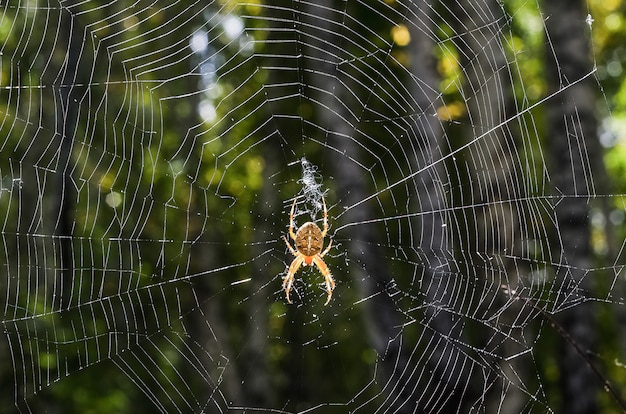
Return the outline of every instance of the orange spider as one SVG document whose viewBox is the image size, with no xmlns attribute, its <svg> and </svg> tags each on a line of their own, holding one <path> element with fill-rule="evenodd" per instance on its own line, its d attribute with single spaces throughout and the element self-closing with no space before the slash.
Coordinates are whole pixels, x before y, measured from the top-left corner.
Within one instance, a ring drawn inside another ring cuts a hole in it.
<svg viewBox="0 0 626 414">
<path fill-rule="evenodd" d="M 328 253 L 332 244 L 332 239 L 326 248 L 322 253 L 323 241 L 328 229 L 327 211 L 324 197 L 322 199 L 324 209 L 323 230 L 320 229 L 318 225 L 312 222 L 306 222 L 294 233 L 295 223 L 293 217 L 296 200 L 294 199 L 291 210 L 289 231 L 290 237 L 294 240 L 296 249 L 291 246 L 286 236 L 283 237 L 290 251 L 295 257 L 290 266 L 283 282 L 283 288 L 285 291 L 288 302 L 292 303 L 289 296 L 294 280 L 294 276 L 301 265 L 307 265 L 312 266 L 314 263 L 325 278 L 326 288 L 328 295 L 325 305 L 329 304 L 335 284 L 329 269 L 322 258 Z"/>
</svg>

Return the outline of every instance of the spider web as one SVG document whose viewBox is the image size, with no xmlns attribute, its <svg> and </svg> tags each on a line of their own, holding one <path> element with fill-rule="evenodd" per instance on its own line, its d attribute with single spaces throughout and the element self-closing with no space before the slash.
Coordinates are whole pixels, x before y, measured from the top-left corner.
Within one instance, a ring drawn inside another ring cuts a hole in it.
<svg viewBox="0 0 626 414">
<path fill-rule="evenodd" d="M 560 402 L 545 367 L 552 356 L 541 355 L 554 316 L 593 303 L 621 304 L 623 255 L 606 256 L 601 264 L 575 260 L 566 249 L 571 235 L 560 228 L 560 208 L 588 210 L 619 197 L 606 191 L 588 148 L 592 139 L 580 118 L 568 118 L 572 157 L 562 164 L 553 163 L 541 138 L 544 107 L 576 86 L 597 79 L 593 68 L 550 92 L 532 67 L 538 58 L 516 44 L 524 33 L 527 48 L 542 42 L 546 17 L 536 5 L 520 2 L 344 2 L 148 2 L 6 2 L 0 22 L 2 75 L 1 174 L 3 301 L 3 383 L 15 390 L 2 402 L 24 412 L 64 407 L 155 412 L 327 412 L 554 411 Z M 288 305 L 281 284 L 292 258 L 285 245 L 291 205 L 296 198 L 296 225 L 321 220 L 322 196 L 328 206 L 330 251 L 324 258 L 338 284 L 327 307 L 323 276 L 313 266 L 299 269 Z M 577 29 L 590 32 L 591 20 Z M 601 280 L 593 291 L 589 280 Z"/>
</svg>

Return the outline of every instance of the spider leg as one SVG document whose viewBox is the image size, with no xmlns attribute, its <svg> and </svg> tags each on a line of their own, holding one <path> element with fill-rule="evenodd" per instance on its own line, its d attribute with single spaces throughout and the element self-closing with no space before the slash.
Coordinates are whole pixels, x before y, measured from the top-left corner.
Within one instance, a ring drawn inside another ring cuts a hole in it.
<svg viewBox="0 0 626 414">
<path fill-rule="evenodd" d="M 324 213 L 323 224 L 322 238 L 324 238 L 326 235 L 328 228 L 327 210 L 324 197 L 322 195 L 323 209 Z"/>
<path fill-rule="evenodd" d="M 313 257 L 313 262 L 317 267 L 324 277 L 325 279 L 326 288 L 328 295 L 325 305 L 327 305 L 330 301 L 332 296 L 332 292 L 335 287 L 335 283 L 333 278 L 329 269 L 325 263 L 322 259 L 319 254 L 314 256 Z"/>
<path fill-rule="evenodd" d="M 289 294 L 293 284 L 294 280 L 294 276 L 299 268 L 303 261 L 303 256 L 297 256 L 293 261 L 290 266 L 288 272 L 283 281 L 283 289 L 285 290 L 286 294 L 287 301 L 292 304 Z"/>
<path fill-rule="evenodd" d="M 331 240 L 330 238 L 329 243 L 325 250 L 321 253 L 319 254 L 320 258 L 322 258 L 327 254 L 330 249 L 332 245 L 332 238 Z"/>
<path fill-rule="evenodd" d="M 294 248 L 290 245 L 286 236 L 283 236 L 286 244 L 287 244 L 287 246 L 293 255 L 297 257 L 298 255 L 298 254 Z"/>
<path fill-rule="evenodd" d="M 290 236 L 294 241 L 296 240 L 296 236 L 293 230 L 294 226 L 295 228 L 295 223 L 293 217 L 295 207 L 296 203 L 296 198 L 294 198 L 290 214 L 290 221 L 289 232 Z"/>
</svg>

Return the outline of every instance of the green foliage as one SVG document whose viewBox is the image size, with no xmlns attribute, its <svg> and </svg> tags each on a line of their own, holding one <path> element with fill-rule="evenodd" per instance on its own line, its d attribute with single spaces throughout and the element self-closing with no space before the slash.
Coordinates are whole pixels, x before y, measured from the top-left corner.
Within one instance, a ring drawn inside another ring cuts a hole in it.
<svg viewBox="0 0 626 414">
<path fill-rule="evenodd" d="M 10 278 L 0 286 L 18 306 L 6 313 L 5 336 L 28 350 L 11 367 L 7 348 L 1 348 L 0 385 L 6 389 L 10 378 L 27 377 L 26 394 L 39 394 L 41 411 L 60 407 L 67 413 L 153 412 L 153 405 L 136 380 L 120 367 L 141 373 L 175 385 L 171 390 L 146 387 L 159 399 L 176 394 L 176 406 L 207 384 L 192 384 L 193 390 L 176 390 L 177 379 L 186 363 L 182 349 L 203 350 L 201 364 L 214 378 L 227 378 L 233 370 L 245 377 L 256 362 L 244 357 L 256 328 L 268 325 L 261 351 L 273 394 L 265 401 L 282 402 L 285 410 L 301 410 L 358 394 L 361 399 L 380 398 L 381 359 L 364 334 L 355 338 L 352 332 L 365 332 L 370 322 L 364 317 L 351 270 L 362 263 L 344 257 L 348 240 L 337 239 L 327 260 L 338 280 L 337 294 L 345 305 L 331 302 L 322 312 L 310 310 L 324 296 L 316 269 L 301 269 L 296 284 L 301 305 L 285 306 L 280 278 L 290 258 L 281 239 L 289 220 L 283 203 L 299 193 L 298 167 L 285 165 L 305 154 L 315 164 L 322 164 L 327 155 L 319 144 L 329 137 L 314 100 L 307 100 L 313 68 L 304 68 L 277 91 L 265 86 L 277 83 L 269 69 L 281 53 L 299 42 L 259 42 L 284 33 L 264 27 L 252 17 L 265 11 L 252 2 L 237 6 L 225 1 L 199 13 L 183 13 L 185 1 L 161 8 L 133 6 L 122 0 L 99 8 L 87 1 L 59 13 L 74 16 L 73 40 L 84 42 L 82 53 L 72 50 L 77 70 L 67 85 L 59 77 L 71 47 L 49 34 L 55 27 L 69 37 L 66 23 L 16 7 L 7 7 L 0 22 L 0 39 L 3 49 L 0 83 L 23 87 L 19 101 L 11 86 L 0 91 L 0 136 L 6 137 L 0 159 L 4 251 L 17 252 L 13 262 L 3 264 Z M 608 127 L 613 136 L 604 158 L 614 194 L 626 194 L 626 84 L 620 68 L 626 65 L 624 6 L 621 1 L 590 1 L 597 78 L 605 95 L 598 97 L 600 105 L 609 103 L 612 113 Z M 511 0 L 502 3 L 513 23 L 504 43 L 507 57 L 518 70 L 512 76 L 514 101 L 523 111 L 546 95 L 543 22 L 534 2 Z M 440 25 L 434 55 L 440 77 L 441 104 L 433 110 L 446 125 L 451 147 L 460 148 L 471 124 L 460 88 L 466 77 L 451 25 Z M 366 58 L 354 66 L 377 81 L 373 88 L 384 88 L 385 81 L 406 75 L 403 67 L 412 63 L 399 39 L 411 31 L 377 18 L 370 8 L 348 2 L 359 18 L 344 25 L 362 24 L 371 29 L 363 39 L 382 49 L 395 40 L 388 73 L 373 73 Z M 386 243 L 377 247 L 402 292 L 416 285 L 413 269 L 423 259 L 417 251 L 399 251 L 389 239 L 411 244 L 402 227 L 383 222 L 374 226 Z M 519 124 L 532 139 L 522 154 L 531 197 L 547 194 L 543 156 L 547 140 L 542 131 L 543 114 L 538 109 L 519 116 Z M 616 338 L 619 327 L 613 312 L 604 307 L 598 316 L 606 371 L 618 388 L 626 389 L 625 361 Z M 400 130 L 387 148 L 376 148 L 360 156 L 373 178 L 371 191 L 377 191 L 411 173 L 408 169 L 388 175 L 383 165 L 407 155 Z M 533 345 L 543 393 L 557 396 L 559 372 L 552 355 L 558 338 L 546 333 Z M 72 189 L 71 263 L 61 265 L 60 245 L 65 238 L 57 233 L 58 188 L 65 178 Z M 196 29 L 212 35 L 213 57 L 221 63 L 209 86 L 196 76 L 209 58 L 194 56 L 186 46 Z M 57 151 L 64 139 L 59 95 L 71 85 L 70 103 L 79 115 L 72 131 L 69 169 L 63 171 Z M 396 297 L 406 325 L 404 340 L 417 342 L 422 335 L 422 295 Z M 389 191 L 378 194 L 377 218 L 420 211 L 409 188 L 404 199 Z M 393 93 L 367 103 L 369 112 L 359 119 L 371 137 L 388 133 L 390 127 L 371 115 L 395 102 Z M 221 19 L 229 12 L 247 16 L 247 46 L 227 36 Z M 324 184 L 330 206 L 344 198 L 327 173 Z M 469 177 L 458 177 L 456 197 L 471 195 Z M 549 246 L 539 245 L 527 255 L 534 261 L 548 257 Z M 14 27 L 35 27 L 26 47 Z M 471 342 L 481 342 L 479 323 L 469 319 Z M 625 202 L 622 195 L 611 197 L 612 209 L 623 210 Z M 626 235 L 623 221 L 615 227 L 617 241 Z M 46 373 L 50 378 L 34 378 L 28 370 Z M 480 291 L 480 281 L 468 279 L 467 285 Z M 361 45 L 343 45 L 357 56 Z M 341 377 L 341 384 L 324 381 L 326 377 Z M 330 216 L 342 214 L 339 203 Z M 545 323 L 532 329 L 547 331 Z M 3 396 L 3 407 L 13 404 Z"/>
</svg>

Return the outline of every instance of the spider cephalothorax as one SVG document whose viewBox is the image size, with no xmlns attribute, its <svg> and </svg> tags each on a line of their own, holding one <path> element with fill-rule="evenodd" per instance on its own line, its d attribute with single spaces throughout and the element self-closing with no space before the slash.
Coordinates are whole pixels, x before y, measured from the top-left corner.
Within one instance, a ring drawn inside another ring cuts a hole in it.
<svg viewBox="0 0 626 414">
<path fill-rule="evenodd" d="M 283 282 L 283 288 L 285 291 L 288 302 L 291 303 L 289 294 L 294 281 L 294 276 L 301 265 L 315 265 L 325 278 L 325 280 L 328 296 L 325 304 L 328 304 L 331 298 L 335 283 L 327 266 L 322 259 L 330 249 L 333 240 L 330 240 L 328 245 L 324 251 L 322 251 L 325 236 L 328 229 L 328 225 L 326 205 L 324 199 L 322 199 L 324 209 L 323 226 L 323 230 L 320 229 L 318 225 L 313 222 L 306 222 L 294 233 L 295 223 L 293 217 L 296 202 L 295 198 L 292 206 L 290 216 L 289 235 L 294 240 L 295 250 L 290 244 L 286 236 L 284 236 L 285 241 L 290 251 L 295 257 L 288 269 L 288 272 Z"/>
</svg>

